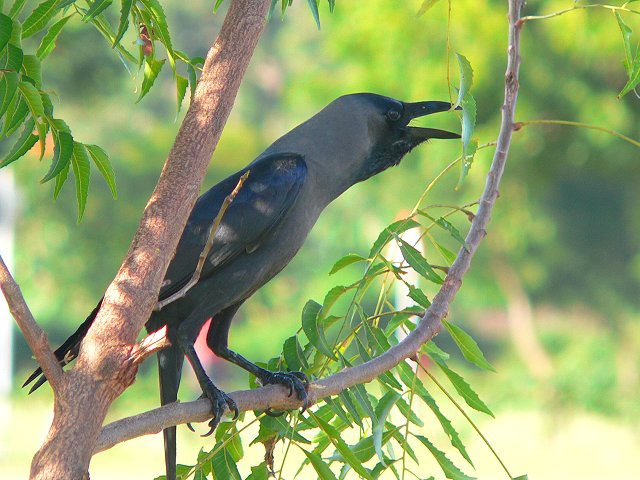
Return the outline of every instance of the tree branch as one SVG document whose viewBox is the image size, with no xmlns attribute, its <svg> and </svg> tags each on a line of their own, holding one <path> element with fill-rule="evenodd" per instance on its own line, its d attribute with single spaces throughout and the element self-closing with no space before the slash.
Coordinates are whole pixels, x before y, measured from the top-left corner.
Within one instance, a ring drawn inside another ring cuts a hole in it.
<svg viewBox="0 0 640 480">
<path fill-rule="evenodd" d="M 264 27 L 270 0 L 232 0 L 219 35 L 209 52 L 191 104 L 186 114 L 156 187 L 145 209 L 140 225 L 121 268 L 105 294 L 102 306 L 82 343 L 79 356 L 74 368 L 65 373 L 65 382 L 55 398 L 53 422 L 42 446 L 32 461 L 30 479 L 77 479 L 85 478 L 94 446 L 109 406 L 135 379 L 138 363 L 129 361 L 137 336 L 153 310 L 164 275 L 196 199 L 207 167 L 233 105 L 240 84 Z"/>
<path fill-rule="evenodd" d="M 503 174 L 514 126 L 514 118 L 519 84 L 518 77 L 520 62 L 520 32 L 522 23 L 518 23 L 523 0 L 509 0 L 509 25 L 508 60 L 505 78 L 505 91 L 500 130 L 492 163 L 478 209 L 466 238 L 467 248 L 461 248 L 445 279 L 442 287 L 416 328 L 402 341 L 381 355 L 360 365 L 342 370 L 330 376 L 312 383 L 309 390 L 309 400 L 312 404 L 325 397 L 335 395 L 353 385 L 367 383 L 416 354 L 423 345 L 437 334 L 453 300 L 462 285 L 462 280 L 478 247 L 485 236 L 492 209 L 499 195 L 499 182 Z M 209 400 L 199 400 L 192 402 L 171 404 L 134 416 L 117 421 L 105 426 L 96 444 L 95 453 L 105 450 L 119 443 L 142 435 L 159 433 L 163 428 L 183 423 L 205 421 L 211 417 Z M 288 397 L 286 387 L 269 385 L 258 389 L 234 392 L 228 395 L 236 402 L 239 411 L 275 409 L 291 409 L 301 407 L 301 402 L 294 397 Z"/>
<path fill-rule="evenodd" d="M 0 290 L 2 290 L 10 311 L 35 357 L 52 387 L 53 391 L 57 392 L 63 379 L 63 371 L 50 346 L 46 334 L 39 326 L 34 318 L 25 301 L 19 286 L 15 281 L 0 255 Z"/>
</svg>

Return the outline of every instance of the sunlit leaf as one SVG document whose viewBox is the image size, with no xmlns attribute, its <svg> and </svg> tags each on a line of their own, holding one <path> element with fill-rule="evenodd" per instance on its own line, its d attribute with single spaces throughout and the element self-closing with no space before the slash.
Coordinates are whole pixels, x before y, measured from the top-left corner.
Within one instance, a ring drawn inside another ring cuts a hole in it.
<svg viewBox="0 0 640 480">
<path fill-rule="evenodd" d="M 29 108 L 25 100 L 20 96 L 14 96 L 14 98 L 11 106 L 8 110 L 5 119 L 5 126 L 3 130 L 3 135 L 8 137 L 14 133 L 24 121 L 29 112 Z"/>
<path fill-rule="evenodd" d="M 251 473 L 246 480 L 269 480 L 269 471 L 264 461 L 260 465 L 251 467 Z"/>
<path fill-rule="evenodd" d="M 465 358 L 470 362 L 483 369 L 493 371 L 495 370 L 486 359 L 475 341 L 472 337 L 458 326 L 447 321 L 443 320 L 442 322 Z"/>
<path fill-rule="evenodd" d="M 397 242 L 403 257 L 407 262 L 415 271 L 426 279 L 437 284 L 442 284 L 443 281 L 441 277 L 436 273 L 428 262 L 419 251 L 404 240 L 400 236 L 396 235 L 396 240 Z"/>
<path fill-rule="evenodd" d="M 133 0 L 121 0 L 121 5 L 119 23 L 117 32 L 113 41 L 112 46 L 115 47 L 120 41 L 126 32 L 128 28 L 129 24 L 129 17 L 133 4 Z"/>
<path fill-rule="evenodd" d="M 90 21 L 94 18 L 99 15 L 107 8 L 112 4 L 112 0 L 94 0 L 90 7 L 82 19 L 85 23 Z"/>
<path fill-rule="evenodd" d="M 301 371 L 309 368 L 305 357 L 297 337 L 295 335 L 288 338 L 283 345 L 283 355 L 287 365 L 291 371 Z"/>
<path fill-rule="evenodd" d="M 176 115 L 178 115 L 180 111 L 186 92 L 189 82 L 186 78 L 180 75 L 176 75 L 176 86 L 177 106 L 177 110 Z"/>
<path fill-rule="evenodd" d="M 4 159 L 0 160 L 0 168 L 2 168 L 17 160 L 30 150 L 37 141 L 39 136 L 32 134 L 35 124 L 32 118 L 26 124 L 20 136 L 7 155 Z"/>
<path fill-rule="evenodd" d="M 369 254 L 369 258 L 372 259 L 380 253 L 384 247 L 396 234 L 398 235 L 407 230 L 420 226 L 421 225 L 412 219 L 403 219 L 393 223 L 384 229 L 379 235 L 373 245 Z"/>
<path fill-rule="evenodd" d="M 458 92 L 458 97 L 454 107 L 461 106 L 462 102 L 465 97 L 470 91 L 471 87 L 473 83 L 473 70 L 470 63 L 466 57 L 460 53 L 456 53 L 456 56 L 459 66 L 460 84 Z"/>
<path fill-rule="evenodd" d="M 628 76 L 631 76 L 633 60 L 633 57 L 631 49 L 631 43 L 630 43 L 632 32 L 631 28 L 624 22 L 619 12 L 614 12 L 620 29 L 623 37 L 623 41 L 625 56 L 624 66 Z"/>
<path fill-rule="evenodd" d="M 162 6 L 158 0 L 139 0 L 150 13 L 153 19 L 155 33 L 167 50 L 167 54 L 171 68 L 175 73 L 175 62 L 173 48 L 165 13 Z"/>
<path fill-rule="evenodd" d="M 140 101 L 149 91 L 153 85 L 163 66 L 166 60 L 157 60 L 149 58 L 145 63 L 144 72 L 144 76 L 140 93 L 139 97 L 136 101 L 136 103 Z"/>
<path fill-rule="evenodd" d="M 438 0 L 423 0 L 423 2 L 417 14 L 417 16 L 422 16 L 438 2 Z"/>
<path fill-rule="evenodd" d="M 71 166 L 69 161 L 63 169 L 55 178 L 54 190 L 53 195 L 54 200 L 57 200 L 60 192 L 65 183 L 68 178 L 68 174 Z"/>
<path fill-rule="evenodd" d="M 426 295 L 423 291 L 416 287 L 412 285 L 407 284 L 409 291 L 408 295 L 411 299 L 415 301 L 421 306 L 425 308 L 430 308 L 431 303 Z"/>
<path fill-rule="evenodd" d="M 68 21 L 73 15 L 73 13 L 63 18 L 50 27 L 46 35 L 42 39 L 38 48 L 36 52 L 36 56 L 41 60 L 47 57 L 54 49 L 56 45 L 56 41 L 62 30 L 65 25 Z"/>
<path fill-rule="evenodd" d="M 46 25 L 59 11 L 59 6 L 60 0 L 46 0 L 37 6 L 25 20 L 22 25 L 22 38 L 26 38 L 42 30 Z"/>
<path fill-rule="evenodd" d="M 337 480 L 334 474 L 330 469 L 327 463 L 318 455 L 314 453 L 303 450 L 304 453 L 311 464 L 315 470 L 320 480 Z"/>
<path fill-rule="evenodd" d="M 34 81 L 37 88 L 40 88 L 42 84 L 41 63 L 38 57 L 34 55 L 24 55 L 22 69 L 26 75 Z"/>
<path fill-rule="evenodd" d="M 335 263 L 329 273 L 331 275 L 351 264 L 368 260 L 360 255 L 351 253 L 344 256 Z"/>
<path fill-rule="evenodd" d="M 84 145 L 105 180 L 111 191 L 113 198 L 117 199 L 117 192 L 115 174 L 107 154 L 102 148 L 96 145 Z"/>
<path fill-rule="evenodd" d="M 321 323 L 318 322 L 318 315 L 323 307 L 313 300 L 309 300 L 304 306 L 302 314 L 302 328 L 312 345 L 318 349 L 323 354 L 327 357 L 333 360 L 337 360 L 325 337 Z"/>
<path fill-rule="evenodd" d="M 71 134 L 65 131 L 54 132 L 54 154 L 51 166 L 49 171 L 41 181 L 42 184 L 50 180 L 59 174 L 68 164 L 70 162 L 73 151 L 73 146 L 74 142 Z"/>
<path fill-rule="evenodd" d="M 494 417 L 494 415 L 485 403 L 480 399 L 478 395 L 464 379 L 464 378 L 452 370 L 445 364 L 441 361 L 437 361 L 438 366 L 441 368 L 452 384 L 458 393 L 470 407 L 476 410 L 487 414 Z"/>
<path fill-rule="evenodd" d="M 36 119 L 44 116 L 44 108 L 42 100 L 39 92 L 37 88 L 28 82 L 19 82 L 18 89 L 28 105 L 32 115 Z"/>
<path fill-rule="evenodd" d="M 78 206 L 78 223 L 81 220 L 85 210 L 90 180 L 90 158 L 84 145 L 78 142 L 74 142 L 73 147 L 73 152 L 71 158 L 71 163 L 73 170 L 75 180 L 77 204 Z"/>
<path fill-rule="evenodd" d="M 373 480 L 368 470 L 364 468 L 362 464 L 341 437 L 340 432 L 333 426 L 316 416 L 311 417 L 314 419 L 320 429 L 326 434 L 333 445 L 351 467 L 362 477 L 369 480 Z"/>
<path fill-rule="evenodd" d="M 321 28 L 319 15 L 318 4 L 318 0 L 307 0 L 318 29 L 320 29 Z"/>
<path fill-rule="evenodd" d="M 429 450 L 440 466 L 448 479 L 455 480 L 475 480 L 475 477 L 466 476 L 443 452 L 438 449 L 425 437 L 421 435 L 416 435 L 416 438 Z"/>
<path fill-rule="evenodd" d="M 227 448 L 222 448 L 211 458 L 211 462 L 214 478 L 233 480 L 242 480 L 237 468 L 236 462 Z"/>
<path fill-rule="evenodd" d="M 384 464 L 384 460 L 382 450 L 382 442 L 384 429 L 388 415 L 400 396 L 399 394 L 393 391 L 389 391 L 380 399 L 376 408 L 372 435 L 374 447 L 380 461 Z"/>
<path fill-rule="evenodd" d="M 18 47 L 11 43 L 5 46 L 6 49 L 2 56 L 2 61 L 0 64 L 1 68 L 3 74 L 14 72 L 19 72 L 22 66 L 23 60 L 24 55 L 22 49 Z"/>
<path fill-rule="evenodd" d="M 20 14 L 24 7 L 26 3 L 26 0 L 15 0 L 9 12 L 9 17 L 13 19 L 14 19 Z"/>
</svg>

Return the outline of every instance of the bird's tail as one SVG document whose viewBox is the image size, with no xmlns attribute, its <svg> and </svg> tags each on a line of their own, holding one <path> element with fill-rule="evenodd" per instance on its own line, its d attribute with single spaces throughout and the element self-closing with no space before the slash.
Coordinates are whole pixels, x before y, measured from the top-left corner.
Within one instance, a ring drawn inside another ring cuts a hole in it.
<svg viewBox="0 0 640 480">
<path fill-rule="evenodd" d="M 158 360 L 160 392 L 161 404 L 163 405 L 177 401 L 177 395 L 181 377 L 182 367 L 184 360 L 184 355 L 177 345 L 173 345 L 158 352 L 157 356 Z M 163 429 L 165 456 L 166 480 L 176 480 L 176 426 Z"/>
<path fill-rule="evenodd" d="M 85 320 L 79 327 L 54 353 L 61 366 L 65 366 L 77 357 L 81 343 L 88 331 L 101 307 L 103 299 L 101 300 Z M 37 380 L 28 392 L 30 394 L 44 384 L 47 380 L 43 374 L 42 370 L 39 366 L 29 377 L 21 387 L 25 387 L 35 380 Z"/>
</svg>

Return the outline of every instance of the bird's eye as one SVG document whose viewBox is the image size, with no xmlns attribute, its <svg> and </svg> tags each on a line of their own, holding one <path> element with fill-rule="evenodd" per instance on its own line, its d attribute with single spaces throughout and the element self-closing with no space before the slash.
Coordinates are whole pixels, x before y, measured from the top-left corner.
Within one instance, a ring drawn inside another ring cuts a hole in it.
<svg viewBox="0 0 640 480">
<path fill-rule="evenodd" d="M 392 121 L 396 121 L 401 117 L 400 112 L 394 109 L 387 111 L 387 118 Z"/>
</svg>

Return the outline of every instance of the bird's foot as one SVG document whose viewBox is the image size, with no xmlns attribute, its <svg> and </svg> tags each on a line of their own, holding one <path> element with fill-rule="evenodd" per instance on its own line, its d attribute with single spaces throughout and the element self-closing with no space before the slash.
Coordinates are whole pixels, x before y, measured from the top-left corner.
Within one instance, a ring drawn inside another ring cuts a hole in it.
<svg viewBox="0 0 640 480">
<path fill-rule="evenodd" d="M 257 377 L 261 385 L 276 384 L 283 385 L 289 389 L 289 397 L 295 392 L 298 399 L 303 402 L 302 411 L 303 412 L 309 407 L 308 396 L 309 378 L 302 372 L 279 372 L 281 371 L 274 372 L 266 370 L 262 374 Z M 269 410 L 267 413 L 273 416 L 273 411 Z"/>
<path fill-rule="evenodd" d="M 201 436 L 205 437 L 209 436 L 213 433 L 220 422 L 224 413 L 227 408 L 234 413 L 233 420 L 237 419 L 239 415 L 239 410 L 234 400 L 225 393 L 217 388 L 212 382 L 208 382 L 203 388 L 203 394 L 198 398 L 207 398 L 211 403 L 211 410 L 213 417 L 208 423 L 209 431 Z M 192 424 L 186 424 L 191 431 L 195 431 L 191 425 Z"/>
</svg>

